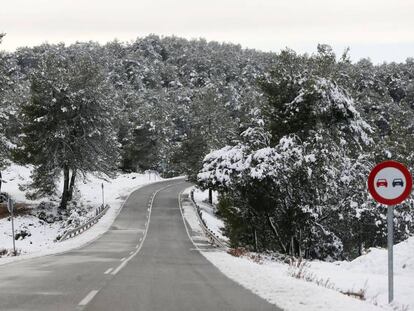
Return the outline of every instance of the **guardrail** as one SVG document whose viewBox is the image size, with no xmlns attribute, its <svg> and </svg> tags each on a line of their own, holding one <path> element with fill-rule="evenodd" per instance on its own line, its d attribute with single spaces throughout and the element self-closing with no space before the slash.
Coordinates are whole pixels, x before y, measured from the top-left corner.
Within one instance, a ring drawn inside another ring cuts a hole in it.
<svg viewBox="0 0 414 311">
<path fill-rule="evenodd" d="M 84 224 L 74 229 L 65 232 L 59 240 L 61 242 L 65 240 L 69 239 L 80 234 L 88 229 L 98 222 L 100 218 L 104 215 L 109 208 L 111 206 L 107 205 L 106 204 L 105 209 L 102 204 L 101 206 L 96 209 L 96 216 L 91 219 Z"/>
<path fill-rule="evenodd" d="M 200 225 L 202 229 L 208 238 L 209 238 L 212 243 L 219 247 L 227 249 L 229 246 L 227 242 L 223 241 L 211 230 L 210 230 L 202 217 L 201 213 L 201 209 L 199 205 L 196 202 L 194 198 L 194 190 L 195 189 L 191 190 L 190 195 L 191 200 L 195 207 L 197 216 L 199 220 Z"/>
</svg>

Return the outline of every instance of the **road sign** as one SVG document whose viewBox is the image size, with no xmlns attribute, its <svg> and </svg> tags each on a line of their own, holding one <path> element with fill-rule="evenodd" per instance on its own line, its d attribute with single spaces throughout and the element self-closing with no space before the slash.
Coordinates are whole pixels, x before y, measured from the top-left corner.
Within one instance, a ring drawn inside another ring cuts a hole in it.
<svg viewBox="0 0 414 311">
<path fill-rule="evenodd" d="M 102 203 L 103 208 L 105 208 L 104 193 L 104 185 L 102 182 L 101 186 L 102 192 L 102 199 L 103 205 Z"/>
<path fill-rule="evenodd" d="M 368 189 L 374 199 L 381 204 L 388 205 L 387 216 L 387 227 L 388 235 L 387 239 L 388 257 L 388 300 L 390 304 L 393 301 L 394 295 L 393 260 L 394 228 L 393 218 L 394 214 L 394 205 L 398 204 L 405 200 L 411 193 L 412 187 L 412 176 L 406 167 L 402 164 L 398 162 L 389 160 L 380 163 L 373 168 L 368 178 Z"/>
<path fill-rule="evenodd" d="M 14 206 L 13 208 L 14 203 L 12 199 L 9 196 L 7 204 L 8 211 L 9 211 L 11 215 L 12 233 L 13 251 L 14 256 L 16 256 L 15 238 L 14 227 Z"/>
<path fill-rule="evenodd" d="M 395 205 L 400 203 L 406 199 L 410 195 L 412 188 L 412 178 L 410 173 L 404 165 L 398 162 L 389 160 L 391 161 L 385 161 L 380 163 L 373 168 L 368 179 L 368 189 L 374 199 L 381 204 L 390 205 Z"/>
</svg>

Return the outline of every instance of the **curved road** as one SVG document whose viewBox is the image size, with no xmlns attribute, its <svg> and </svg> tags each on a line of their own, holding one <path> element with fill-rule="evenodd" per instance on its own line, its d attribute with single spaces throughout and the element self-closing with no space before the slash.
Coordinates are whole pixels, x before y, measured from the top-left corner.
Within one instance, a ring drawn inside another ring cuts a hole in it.
<svg viewBox="0 0 414 311">
<path fill-rule="evenodd" d="M 79 249 L 62 254 L 43 257 L 0 266 L 0 310 L 37 310 L 46 311 L 51 310 L 148 311 L 176 311 L 198 310 L 202 311 L 241 310 L 280 310 L 227 278 L 197 251 L 187 235 L 179 209 L 178 194 L 191 185 L 181 180 L 171 180 L 142 187 L 130 195 L 120 213 L 109 230 L 97 240 Z"/>
</svg>

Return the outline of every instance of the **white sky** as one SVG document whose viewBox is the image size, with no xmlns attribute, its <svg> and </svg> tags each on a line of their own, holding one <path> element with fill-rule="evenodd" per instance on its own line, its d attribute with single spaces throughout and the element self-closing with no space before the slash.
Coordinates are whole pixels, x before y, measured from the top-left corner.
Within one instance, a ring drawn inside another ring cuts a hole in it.
<svg viewBox="0 0 414 311">
<path fill-rule="evenodd" d="M 8 33 L 0 47 L 12 52 L 16 47 L 37 45 L 47 41 L 51 43 L 95 40 L 103 43 L 116 38 L 126 42 L 152 33 L 160 35 L 174 35 L 191 39 L 201 37 L 211 40 L 239 43 L 243 46 L 266 51 L 278 51 L 288 46 L 299 52 L 314 52 L 318 43 L 329 43 L 339 54 L 348 45 L 351 49 L 351 55 L 354 60 L 364 57 L 370 57 L 374 62 L 391 61 L 402 61 L 409 57 L 414 57 L 414 0 L 234 0 L 66 0 L 0 0 L 0 32 Z"/>
</svg>

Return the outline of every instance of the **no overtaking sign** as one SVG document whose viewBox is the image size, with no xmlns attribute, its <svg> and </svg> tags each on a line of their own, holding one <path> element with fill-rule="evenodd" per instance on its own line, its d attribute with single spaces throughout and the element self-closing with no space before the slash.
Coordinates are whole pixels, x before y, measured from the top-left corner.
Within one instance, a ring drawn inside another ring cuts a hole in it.
<svg viewBox="0 0 414 311">
<path fill-rule="evenodd" d="M 373 198 L 379 203 L 387 205 L 395 205 L 400 203 L 406 199 L 410 195 L 412 187 L 412 180 L 411 175 L 407 168 L 401 163 L 394 161 L 384 161 L 374 167 L 369 176 L 368 181 L 368 188 Z"/>
<path fill-rule="evenodd" d="M 393 221 L 394 209 L 394 205 L 401 203 L 411 194 L 412 188 L 412 177 L 408 169 L 402 164 L 398 162 L 389 160 L 380 163 L 373 168 L 368 178 L 368 189 L 374 199 L 381 204 L 388 205 L 387 219 L 388 241 L 388 276 L 389 302 L 391 303 L 393 299 L 394 288 L 393 277 L 393 237 L 394 225 Z"/>
</svg>

